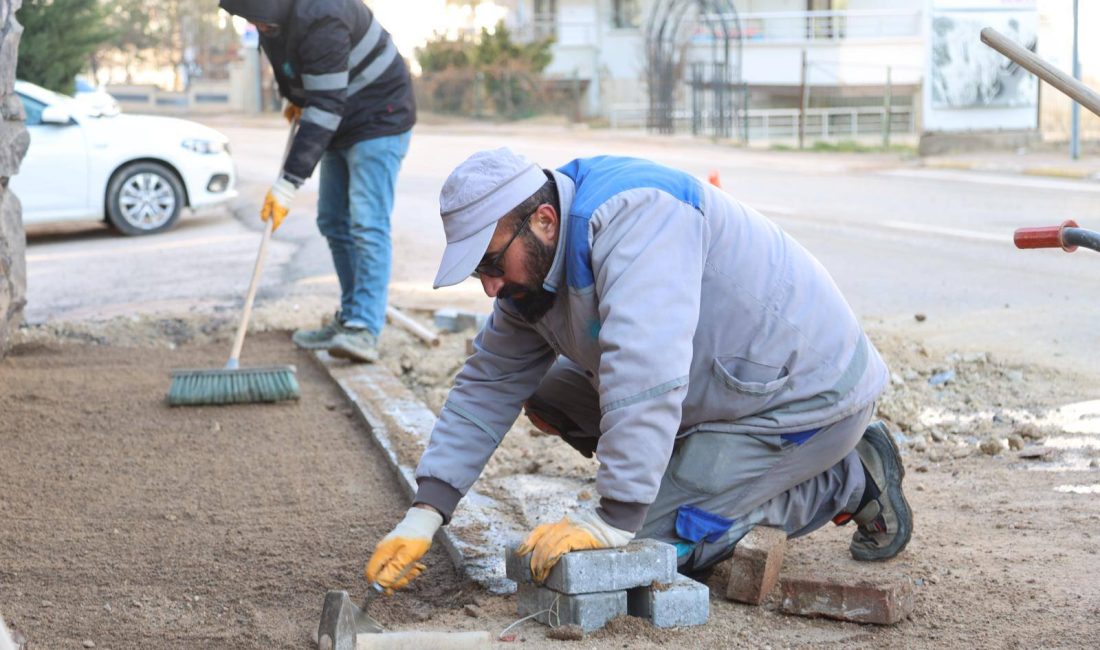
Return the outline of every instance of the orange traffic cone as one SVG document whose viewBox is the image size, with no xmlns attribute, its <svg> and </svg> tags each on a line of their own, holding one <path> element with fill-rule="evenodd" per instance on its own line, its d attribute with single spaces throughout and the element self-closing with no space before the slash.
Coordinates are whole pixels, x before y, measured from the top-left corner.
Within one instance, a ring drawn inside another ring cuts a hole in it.
<svg viewBox="0 0 1100 650">
<path fill-rule="evenodd" d="M 710 184 L 720 189 L 722 188 L 721 183 L 719 178 L 719 174 L 717 170 L 712 170 L 708 176 L 708 180 Z"/>
</svg>

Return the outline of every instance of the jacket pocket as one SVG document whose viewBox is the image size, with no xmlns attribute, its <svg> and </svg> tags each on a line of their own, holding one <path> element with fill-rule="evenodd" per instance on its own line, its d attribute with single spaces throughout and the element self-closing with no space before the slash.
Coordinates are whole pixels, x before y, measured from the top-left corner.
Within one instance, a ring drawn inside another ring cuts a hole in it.
<svg viewBox="0 0 1100 650">
<path fill-rule="evenodd" d="M 715 357 L 712 366 L 712 374 L 728 389 L 744 394 L 754 396 L 765 396 L 776 392 L 788 382 L 789 376 L 787 369 L 758 363 L 739 357 Z"/>
</svg>

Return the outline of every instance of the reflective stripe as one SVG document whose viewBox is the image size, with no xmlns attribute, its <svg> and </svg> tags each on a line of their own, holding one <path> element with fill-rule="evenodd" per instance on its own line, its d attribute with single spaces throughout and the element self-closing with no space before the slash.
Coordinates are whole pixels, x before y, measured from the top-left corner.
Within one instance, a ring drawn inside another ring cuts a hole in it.
<svg viewBox="0 0 1100 650">
<path fill-rule="evenodd" d="M 336 131 L 339 126 L 342 119 L 342 116 L 314 107 L 306 107 L 302 113 L 302 120 L 306 122 L 310 122 L 330 131 Z"/>
<path fill-rule="evenodd" d="M 367 86 L 378 78 L 391 64 L 397 54 L 397 50 L 392 40 L 389 40 L 383 52 L 372 62 L 362 70 L 350 84 L 348 88 L 348 96 L 350 97 Z"/>
<path fill-rule="evenodd" d="M 376 46 L 382 34 L 382 28 L 380 24 L 377 20 L 373 20 L 371 25 L 365 34 L 353 48 L 349 55 L 349 69 L 353 69 L 361 63 L 365 58 Z"/>
<path fill-rule="evenodd" d="M 338 72 L 318 75 L 302 74 L 303 86 L 308 91 L 322 91 L 344 89 L 348 83 L 348 71 Z"/>
</svg>

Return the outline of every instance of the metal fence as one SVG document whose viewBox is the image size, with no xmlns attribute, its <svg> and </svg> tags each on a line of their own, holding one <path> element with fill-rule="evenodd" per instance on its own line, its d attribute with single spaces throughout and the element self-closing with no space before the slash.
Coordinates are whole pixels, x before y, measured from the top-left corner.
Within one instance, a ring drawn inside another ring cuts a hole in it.
<svg viewBox="0 0 1100 650">
<path fill-rule="evenodd" d="M 916 134 L 916 114 L 910 107 L 894 107 L 890 112 L 889 123 L 886 122 L 886 112 L 883 106 L 862 107 L 812 108 L 807 110 L 804 137 L 808 142 L 820 141 L 833 142 L 852 139 L 880 138 L 889 126 L 889 133 L 895 135 Z M 736 111 L 737 123 L 747 129 L 748 142 L 794 140 L 799 137 L 800 110 L 796 109 L 752 109 Z M 645 128 L 647 108 L 646 104 L 616 104 L 609 110 L 609 124 L 612 129 Z M 694 117 L 691 110 L 684 109 L 673 112 L 674 121 L 678 131 L 690 132 Z"/>
</svg>

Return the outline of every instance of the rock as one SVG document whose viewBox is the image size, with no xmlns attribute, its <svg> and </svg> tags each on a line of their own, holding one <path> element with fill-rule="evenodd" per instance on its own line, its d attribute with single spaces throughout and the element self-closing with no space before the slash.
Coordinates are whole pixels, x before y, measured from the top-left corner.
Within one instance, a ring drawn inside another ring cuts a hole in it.
<svg viewBox="0 0 1100 650">
<path fill-rule="evenodd" d="M 96 646 L 95 642 L 91 640 L 84 640 L 82 645 L 86 648 L 95 648 Z"/>
<path fill-rule="evenodd" d="M 1024 381 L 1024 376 L 1023 372 L 1017 370 L 1013 370 L 1005 373 L 1006 378 L 1010 381 L 1016 383 Z"/>
<path fill-rule="evenodd" d="M 1023 459 L 1050 460 L 1054 455 L 1054 450 L 1050 448 L 1041 446 L 1032 446 L 1019 451 L 1018 458 Z"/>
<path fill-rule="evenodd" d="M 983 454 L 993 456 L 999 454 L 1003 448 L 1001 442 L 995 438 L 991 437 L 987 437 L 981 441 L 979 447 Z"/>
<path fill-rule="evenodd" d="M 913 315 L 915 316 L 914 317 L 917 322 L 924 322 L 927 318 L 927 316 L 923 313 L 917 313 Z"/>
<path fill-rule="evenodd" d="M 21 204 L 15 194 L 8 190 L 8 179 L 16 173 L 31 141 L 23 123 L 24 115 L 21 103 L 12 91 L 19 41 L 23 30 L 16 18 L 16 11 L 22 2 L 3 2 L 4 23 L 0 32 L 3 39 L 0 44 L 0 103 L 3 108 L 0 112 L 0 359 L 9 351 L 12 335 L 23 321 L 23 309 L 26 304 L 26 262 L 25 258 L 26 240 L 22 220 Z"/>
<path fill-rule="evenodd" d="M 1008 441 L 1009 449 L 1018 451 L 1023 449 L 1025 444 L 1023 438 L 1018 435 L 1014 434 L 1008 437 Z"/>
<path fill-rule="evenodd" d="M 477 606 L 470 604 L 464 605 L 463 611 L 468 617 L 475 618 L 479 618 L 481 614 L 480 610 Z"/>
<path fill-rule="evenodd" d="M 1015 427 L 1013 433 L 1025 439 L 1037 440 L 1043 437 L 1042 433 L 1036 425 L 1032 423 L 1021 423 Z"/>
<path fill-rule="evenodd" d="M 933 386 L 937 386 L 945 384 L 955 380 L 956 376 L 956 373 L 954 369 L 949 369 L 935 373 L 928 381 L 929 385 Z"/>
<path fill-rule="evenodd" d="M 933 428 L 930 433 L 931 439 L 935 442 L 940 443 L 944 442 L 947 438 L 946 434 L 942 430 L 935 428 Z"/>
</svg>

